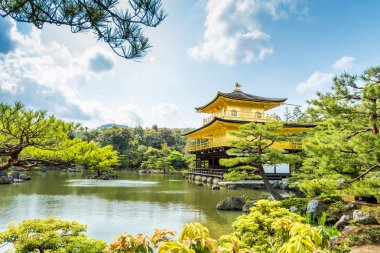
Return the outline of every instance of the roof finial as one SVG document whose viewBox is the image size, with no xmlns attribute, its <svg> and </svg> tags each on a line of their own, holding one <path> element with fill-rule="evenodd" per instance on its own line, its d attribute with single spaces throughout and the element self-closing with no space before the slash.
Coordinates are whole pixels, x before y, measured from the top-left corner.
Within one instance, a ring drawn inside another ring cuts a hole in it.
<svg viewBox="0 0 380 253">
<path fill-rule="evenodd" d="M 241 91 L 240 87 L 241 89 L 241 85 L 239 83 L 235 83 L 235 87 L 234 92 L 240 92 Z"/>
</svg>

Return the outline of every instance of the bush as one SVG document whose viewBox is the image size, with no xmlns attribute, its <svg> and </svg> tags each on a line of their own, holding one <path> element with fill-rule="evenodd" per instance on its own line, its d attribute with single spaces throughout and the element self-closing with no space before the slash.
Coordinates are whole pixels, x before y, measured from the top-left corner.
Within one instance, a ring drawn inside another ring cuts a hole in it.
<svg viewBox="0 0 380 253">
<path fill-rule="evenodd" d="M 328 242 L 321 236 L 316 228 L 304 223 L 304 218 L 297 214 L 292 213 L 287 209 L 282 207 L 282 203 L 278 201 L 260 200 L 251 208 L 251 212 L 247 215 L 240 216 L 232 225 L 236 231 L 230 235 L 222 236 L 219 241 L 222 246 L 235 242 L 242 252 L 295 252 L 290 250 L 295 247 L 304 250 L 304 252 L 311 252 L 313 248 L 320 248 Z"/>
<path fill-rule="evenodd" d="M 84 233 L 88 228 L 84 225 L 75 222 L 71 222 L 59 220 L 55 218 L 50 218 L 48 219 L 37 219 L 24 221 L 17 225 L 15 224 L 9 225 L 7 230 L 4 232 L 0 232 L 0 249 L 2 244 L 11 243 L 17 252 L 57 252 L 62 253 L 66 252 L 85 253 L 101 253 L 106 246 L 105 241 L 88 238 Z"/>
<path fill-rule="evenodd" d="M 304 198 L 290 198 L 281 201 L 281 206 L 288 209 L 292 206 L 298 207 L 296 208 L 301 211 L 303 209 L 301 208 L 307 207 L 309 200 L 310 199 Z"/>
<path fill-rule="evenodd" d="M 342 201 L 342 197 L 336 193 L 322 193 L 320 196 L 320 197 L 324 202 L 328 204 L 336 202 Z"/>
<path fill-rule="evenodd" d="M 343 214 L 346 210 L 346 205 L 343 201 L 339 201 L 334 203 L 333 203 L 328 207 L 327 212 L 328 216 L 332 216 L 337 217 Z"/>
</svg>

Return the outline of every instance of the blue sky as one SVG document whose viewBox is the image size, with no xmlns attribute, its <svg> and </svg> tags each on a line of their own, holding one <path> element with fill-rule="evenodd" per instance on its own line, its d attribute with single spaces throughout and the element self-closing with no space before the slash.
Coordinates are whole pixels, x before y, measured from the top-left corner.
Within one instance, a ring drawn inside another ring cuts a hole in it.
<svg viewBox="0 0 380 253">
<path fill-rule="evenodd" d="M 243 91 L 257 95 L 273 97 L 287 97 L 290 104 L 305 105 L 305 101 L 313 97 L 316 90 L 326 91 L 331 85 L 331 77 L 344 71 L 359 73 L 366 67 L 380 65 L 380 21 L 378 17 L 380 2 L 367 0 L 362 1 L 250 0 L 211 0 L 183 1 L 163 0 L 163 5 L 169 15 L 159 27 L 145 30 L 153 47 L 144 59 L 139 62 L 126 60 L 114 55 L 107 45 L 97 41 L 91 33 L 72 34 L 66 27 L 46 26 L 43 30 L 31 29 L 31 25 L 21 25 L 7 19 L 0 20 L 0 99 L 9 102 L 20 100 L 32 108 L 45 109 L 63 119 L 80 122 L 89 127 L 95 127 L 104 123 L 150 126 L 154 124 L 170 127 L 198 127 L 204 115 L 195 113 L 194 107 L 203 105 L 214 97 L 217 91 L 227 92 L 232 91 L 234 82 L 241 82 Z M 281 108 L 277 113 L 282 114 Z"/>
</svg>

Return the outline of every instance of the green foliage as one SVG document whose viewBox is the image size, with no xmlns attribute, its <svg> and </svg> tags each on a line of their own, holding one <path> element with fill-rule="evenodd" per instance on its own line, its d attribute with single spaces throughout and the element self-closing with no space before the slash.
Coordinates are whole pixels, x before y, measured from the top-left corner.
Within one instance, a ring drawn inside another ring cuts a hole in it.
<svg viewBox="0 0 380 253">
<path fill-rule="evenodd" d="M 199 223 L 191 223 L 185 225 L 183 231 L 182 231 L 178 240 L 174 241 L 175 232 L 170 230 L 161 230 L 155 229 L 154 234 L 150 236 L 146 234 L 140 234 L 133 236 L 127 233 L 119 236 L 116 241 L 110 244 L 105 251 L 107 253 L 152 253 L 154 248 L 158 248 L 158 253 L 205 253 L 218 252 L 218 245 L 216 241 L 210 237 L 208 229 Z"/>
<path fill-rule="evenodd" d="M 302 224 L 305 220 L 297 214 L 292 213 L 287 209 L 282 207 L 282 203 L 277 201 L 260 200 L 251 208 L 251 212 L 247 215 L 238 217 L 233 226 L 236 231 L 232 234 L 228 236 L 221 236 L 220 241 L 222 246 L 235 240 L 241 249 L 244 249 L 248 252 L 299 252 L 294 249 L 301 248 L 307 249 L 316 248 L 321 248 L 326 242 L 318 232 L 316 228 L 312 227 L 308 224 Z"/>
<path fill-rule="evenodd" d="M 247 179 L 248 175 L 246 171 L 241 171 L 233 170 L 228 173 L 224 174 L 224 176 L 223 176 L 225 180 L 235 182 Z"/>
<path fill-rule="evenodd" d="M 324 202 L 328 204 L 331 203 L 342 201 L 342 198 L 340 194 L 339 195 L 339 191 L 331 193 L 322 193 L 320 196 L 320 197 Z"/>
<path fill-rule="evenodd" d="M 369 179 L 358 181 L 354 183 L 353 183 L 351 187 L 347 189 L 347 192 L 357 197 L 372 197 L 376 198 L 378 203 L 380 203 L 380 178 L 367 178 Z"/>
<path fill-rule="evenodd" d="M 188 168 L 194 159 L 193 156 L 184 153 L 185 141 L 181 134 L 184 130 L 177 129 L 159 128 L 156 125 L 151 128 L 143 128 L 141 127 L 129 128 L 114 126 L 110 128 L 106 128 L 90 130 L 83 128 L 77 132 L 78 136 L 85 140 L 98 142 L 103 146 L 111 145 L 119 152 L 120 168 L 140 168 L 156 170 L 157 169 L 165 169 L 160 167 L 163 165 L 168 170 L 174 169 L 179 170 Z M 160 165 L 156 164 L 161 157 L 166 160 L 160 160 Z"/>
<path fill-rule="evenodd" d="M 45 220 L 41 219 L 29 220 L 24 221 L 19 224 L 15 224 L 9 225 L 7 230 L 3 232 L 0 232 L 0 245 L 7 243 L 12 243 L 17 253 L 18 252 L 34 252 L 37 250 L 40 252 L 58 252 L 93 253 L 101 253 L 106 246 L 104 241 L 88 238 L 84 233 L 88 228 L 84 225 L 74 222 L 62 221 L 54 218 L 50 218 Z"/>
<path fill-rule="evenodd" d="M 296 208 L 299 210 L 303 210 L 301 209 L 307 207 L 309 200 L 310 199 L 304 198 L 289 198 L 287 199 L 281 200 L 281 206 L 288 209 L 292 206 L 298 207 Z"/>
<path fill-rule="evenodd" d="M 300 183 L 296 184 L 302 192 L 306 194 L 309 197 L 313 197 L 318 196 L 322 194 L 330 194 L 335 193 L 335 192 L 339 185 L 339 183 L 337 180 L 323 179 L 314 179 L 312 180 L 305 180 Z"/>
<path fill-rule="evenodd" d="M 177 170 L 180 170 L 184 168 L 187 168 L 187 161 L 185 155 L 180 152 L 176 150 L 173 150 L 166 158 L 166 159 L 170 166 Z"/>
<path fill-rule="evenodd" d="M 261 124 L 253 122 L 241 125 L 238 131 L 232 133 L 236 138 L 231 144 L 232 148 L 226 152 L 231 155 L 232 158 L 220 159 L 220 164 L 229 168 L 230 173 L 227 176 L 228 179 L 237 180 L 245 178 L 248 172 L 257 171 L 262 178 L 267 189 L 275 199 L 282 199 L 281 195 L 275 191 L 269 182 L 264 171 L 264 165 L 274 165 L 282 163 L 292 163 L 296 158 L 296 156 L 291 154 L 285 154 L 283 150 L 277 149 L 272 149 L 271 146 L 276 142 L 286 141 L 297 138 L 295 135 L 287 134 L 283 134 L 279 131 L 283 128 L 283 123 L 275 121 L 276 122 L 269 122 L 265 124 Z M 234 156 L 234 154 L 239 154 L 239 156 Z M 237 174 L 239 173 L 243 174 L 240 176 Z"/>
<path fill-rule="evenodd" d="M 45 111 L 37 110 L 28 110 L 20 103 L 10 104 L 0 103 L 0 157 L 8 157 L 0 166 L 0 170 L 4 170 L 8 169 L 12 166 L 18 167 L 31 168 L 42 165 L 46 165 L 55 166 L 79 164 L 96 171 L 103 170 L 109 170 L 118 164 L 117 153 L 109 146 L 101 147 L 98 143 L 85 141 L 75 137 L 74 134 L 77 130 L 79 126 L 71 123 L 66 123 L 57 119 L 53 116 L 48 116 Z"/>
<path fill-rule="evenodd" d="M 334 217 L 341 216 L 346 210 L 346 204 L 342 201 L 338 201 L 329 205 L 328 209 L 327 210 L 327 214 Z"/>
<path fill-rule="evenodd" d="M 116 54 L 127 59 L 132 59 L 141 58 L 150 47 L 148 39 L 143 33 L 143 27 L 156 27 L 165 19 L 166 15 L 162 9 L 161 2 L 158 0 L 149 1 L 145 0 L 139 0 L 129 1 L 122 9 L 118 0 L 106 1 L 86 1 L 66 0 L 58 4 L 54 1 L 50 0 L 42 0 L 20 1 L 17 0 L 13 1 L 0 1 L 0 16 L 4 17 L 8 16 L 18 21 L 31 23 L 41 30 L 45 24 L 54 24 L 59 26 L 64 25 L 70 27 L 72 32 L 81 32 L 90 31 L 95 34 L 98 40 L 106 42 Z"/>
<path fill-rule="evenodd" d="M 310 101 L 309 116 L 317 123 L 317 127 L 304 139 L 305 155 L 301 171 L 298 176 L 306 184 L 311 180 L 341 180 L 340 188 L 350 193 L 351 183 L 363 179 L 358 185 L 366 187 L 365 181 L 370 180 L 372 173 L 380 168 L 380 142 L 379 127 L 380 119 L 379 115 L 380 101 L 380 67 L 374 67 L 366 70 L 360 75 L 352 75 L 345 73 L 334 78 L 332 90 L 325 93 L 317 93 L 317 98 Z M 306 186 L 309 195 L 330 194 L 327 190 L 316 186 L 312 187 Z M 359 187 L 352 186 L 358 195 L 369 195 Z M 333 185 L 327 184 L 328 188 L 333 190 Z"/>
<path fill-rule="evenodd" d="M 352 233 L 349 237 L 348 246 L 360 245 L 370 242 L 368 243 L 379 244 L 380 242 L 380 228 L 378 227 L 372 227 L 374 228 L 369 227 L 369 228 L 364 229 L 360 229 L 356 232 L 358 233 Z"/>
</svg>

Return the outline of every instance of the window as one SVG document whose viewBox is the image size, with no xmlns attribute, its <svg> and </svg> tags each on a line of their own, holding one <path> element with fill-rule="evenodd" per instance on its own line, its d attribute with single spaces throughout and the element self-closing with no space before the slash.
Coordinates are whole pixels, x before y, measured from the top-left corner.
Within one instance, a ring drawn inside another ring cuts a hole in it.
<svg viewBox="0 0 380 253">
<path fill-rule="evenodd" d="M 231 109 L 231 116 L 236 117 L 237 115 L 237 111 L 233 109 L 232 111 Z"/>
<path fill-rule="evenodd" d="M 255 114 L 256 118 L 262 118 L 262 116 L 260 112 L 256 112 Z"/>
</svg>

